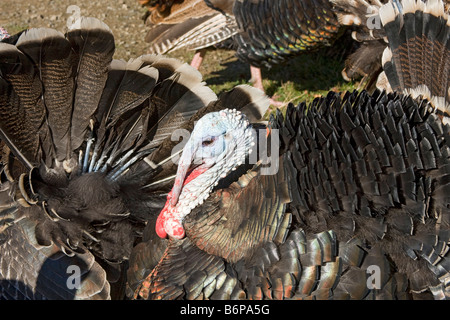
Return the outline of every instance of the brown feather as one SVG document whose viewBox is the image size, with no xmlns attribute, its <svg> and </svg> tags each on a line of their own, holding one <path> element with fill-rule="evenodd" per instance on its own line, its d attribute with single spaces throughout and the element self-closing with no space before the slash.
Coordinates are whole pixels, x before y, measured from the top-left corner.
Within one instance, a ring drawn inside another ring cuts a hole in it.
<svg viewBox="0 0 450 320">
<path fill-rule="evenodd" d="M 69 31 L 67 37 L 74 51 L 76 62 L 76 90 L 74 96 L 74 105 L 72 113 L 71 132 L 71 145 L 72 151 L 76 149 L 83 143 L 89 122 L 97 108 L 107 79 L 108 68 L 111 62 L 115 47 L 112 32 L 107 26 L 99 21 L 88 18 L 82 18 L 80 22 L 81 29 L 76 29 Z"/>
<path fill-rule="evenodd" d="M 45 110 L 42 98 L 42 84 L 35 72 L 34 67 L 30 62 L 27 57 L 14 46 L 9 44 L 0 43 L 0 66 L 4 79 L 0 81 L 1 91 L 1 109 L 2 117 L 0 117 L 2 134 L 12 150 L 30 166 L 39 163 L 38 153 L 39 141 L 39 137 L 41 133 L 41 127 L 44 121 Z"/>
<path fill-rule="evenodd" d="M 70 145 L 70 128 L 72 109 L 72 101 L 74 89 L 74 82 L 73 57 L 70 44 L 63 35 L 55 30 L 41 28 L 43 29 L 32 29 L 24 33 L 19 39 L 16 44 L 17 48 L 26 54 L 34 64 L 36 69 L 40 70 L 39 76 L 45 89 L 43 93 L 44 104 L 46 109 L 47 119 L 48 126 L 51 128 L 51 135 L 56 155 L 56 160 L 61 161 L 68 157 Z"/>
</svg>

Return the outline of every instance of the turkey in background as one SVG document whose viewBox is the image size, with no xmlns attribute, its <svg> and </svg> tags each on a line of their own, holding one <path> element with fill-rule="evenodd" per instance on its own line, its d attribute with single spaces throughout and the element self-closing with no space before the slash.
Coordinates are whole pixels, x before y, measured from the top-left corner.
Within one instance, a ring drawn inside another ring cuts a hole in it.
<svg viewBox="0 0 450 320">
<path fill-rule="evenodd" d="M 378 78 L 382 70 L 381 61 L 383 52 L 387 45 L 387 36 L 381 22 L 379 14 L 379 10 L 386 1 L 374 0 L 359 0 L 351 1 L 351 6 L 347 0 L 330 0 L 334 5 L 339 24 L 349 26 L 353 29 L 352 34 L 352 38 L 360 44 L 359 48 L 352 54 L 348 58 L 345 63 L 346 66 L 342 72 L 343 77 L 348 80 L 354 79 L 363 76 L 366 81 L 366 89 L 372 89 L 375 87 L 379 89 L 386 89 L 387 81 L 383 74 L 379 80 Z M 444 0 L 444 11 L 448 14 L 450 7 L 450 1 Z M 398 0 L 391 1 L 396 4 L 397 8 L 401 7 Z M 414 28 L 408 26 L 408 32 L 413 32 Z M 437 5 L 438 1 L 434 1 Z"/>
<path fill-rule="evenodd" d="M 147 225 L 143 242 L 133 249 L 128 278 L 131 295 L 138 299 L 450 299 L 450 294 L 450 196 L 449 52 L 450 20 L 442 2 L 433 0 L 425 4 L 418 0 L 405 0 L 401 4 L 389 3 L 381 7 L 379 15 L 390 46 L 384 50 L 381 64 L 393 92 L 375 91 L 372 95 L 365 91 L 341 94 L 332 92 L 310 104 L 289 105 L 284 116 L 279 110 L 270 120 L 268 126 L 253 121 L 234 109 L 241 101 L 225 100 L 229 109 L 207 114 L 198 121 L 182 153 L 173 187 L 155 225 Z M 159 241 L 166 241 L 158 258 L 155 254 Z"/>
<path fill-rule="evenodd" d="M 146 38 L 151 53 L 168 53 L 181 48 L 185 48 L 197 51 L 191 65 L 198 69 L 207 50 L 212 46 L 229 48 L 236 51 L 236 55 L 240 60 L 250 64 L 252 81 L 254 86 L 264 91 L 260 67 L 269 68 L 274 65 L 283 63 L 302 53 L 314 51 L 327 46 L 336 46 L 336 40 L 346 41 L 344 34 L 351 31 L 355 43 L 348 45 L 344 52 L 347 57 L 342 75 L 348 81 L 363 78 L 361 82 L 369 91 L 374 89 L 377 77 L 382 70 L 380 62 L 382 53 L 386 46 L 386 36 L 379 22 L 378 10 L 386 1 L 372 0 L 368 1 L 330 0 L 282 0 L 278 1 L 264 0 L 179 0 L 175 1 L 153 0 L 140 0 L 140 3 L 149 9 L 144 17 L 148 31 Z M 272 105 L 281 106 L 279 102 L 271 99 Z"/>
<path fill-rule="evenodd" d="M 225 47 L 235 50 L 238 58 L 250 64 L 251 81 L 254 86 L 264 91 L 260 67 L 266 67 L 283 62 L 299 53 L 332 44 L 340 32 L 337 20 L 333 12 L 331 3 L 327 0 L 312 1 L 308 0 L 252 1 L 218 0 L 139 0 L 141 4 L 149 8 L 145 17 L 146 25 L 149 30 L 146 36 L 150 53 L 167 53 L 181 48 L 185 48 L 197 51 L 191 64 L 198 69 L 206 52 L 207 48 L 212 46 Z M 271 103 L 276 106 L 282 106 L 280 102 L 270 99 Z"/>
<path fill-rule="evenodd" d="M 178 49 L 185 48 L 198 51 L 190 64 L 197 69 L 200 67 L 202 60 L 207 48 L 222 42 L 229 38 L 237 32 L 237 26 L 234 17 L 222 11 L 217 10 L 208 6 L 208 1 L 200 0 L 139 0 L 140 4 L 148 9 L 143 18 L 148 30 L 145 39 L 149 44 L 149 53 L 165 54 Z M 232 8 L 228 4 L 227 12 Z"/>
</svg>

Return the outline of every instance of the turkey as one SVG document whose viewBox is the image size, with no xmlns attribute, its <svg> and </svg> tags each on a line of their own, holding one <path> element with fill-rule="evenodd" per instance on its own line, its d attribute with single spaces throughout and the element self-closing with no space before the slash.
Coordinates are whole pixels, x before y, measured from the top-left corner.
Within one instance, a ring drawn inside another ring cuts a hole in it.
<svg viewBox="0 0 450 320">
<path fill-rule="evenodd" d="M 206 52 L 206 47 L 214 45 L 234 49 L 239 59 L 250 64 L 251 81 L 255 87 L 264 91 L 260 67 L 266 67 L 283 62 L 291 57 L 303 52 L 332 44 L 341 32 L 331 2 L 327 0 L 282 0 L 278 1 L 262 0 L 202 0 L 158 1 L 142 0 L 141 3 L 149 7 L 150 13 L 145 18 L 150 28 L 145 40 L 150 43 L 149 52 L 166 53 L 183 47 L 198 50 L 191 64 L 198 69 Z M 271 98 L 271 103 L 276 106 L 282 106 L 283 104 Z"/>
<path fill-rule="evenodd" d="M 140 242 L 145 225 L 156 218 L 163 206 L 177 169 L 172 159 L 176 154 L 172 152 L 178 143 L 171 135 L 178 130 L 192 130 L 195 121 L 205 112 L 221 110 L 216 94 L 205 85 L 199 72 L 190 66 L 175 59 L 157 55 L 146 55 L 127 61 L 112 59 L 115 47 L 113 34 L 108 26 L 96 19 L 82 17 L 64 34 L 53 29 L 38 28 L 25 31 L 9 43 L 0 42 L 0 199 L 0 299 L 119 299 L 124 297 L 128 261 L 133 246 Z M 253 88 L 245 86 L 234 89 L 242 96 L 253 95 Z M 250 104 L 247 108 L 249 117 L 257 111 Z M 208 109 L 208 105 L 213 102 L 214 106 Z"/>
<path fill-rule="evenodd" d="M 149 44 L 149 53 L 165 54 L 178 49 L 185 48 L 197 51 L 190 65 L 197 69 L 200 67 L 207 48 L 222 42 L 229 38 L 237 32 L 237 26 L 234 17 L 221 9 L 226 9 L 229 13 L 231 10 L 231 2 L 226 4 L 227 8 L 216 9 L 211 7 L 208 0 L 139 0 L 140 4 L 148 9 L 143 18 L 148 29 L 145 39 Z"/>
<path fill-rule="evenodd" d="M 446 299 L 450 296 L 449 280 L 450 262 L 450 127 L 448 123 L 449 109 L 449 19 L 441 3 L 404 0 L 399 8 L 389 2 L 379 10 L 390 45 L 382 56 L 385 73 L 394 92 L 376 91 L 371 94 L 365 91 L 340 94 L 333 91 L 309 104 L 289 105 L 284 116 L 278 109 L 267 125 L 256 123 L 228 104 L 228 109 L 208 114 L 199 120 L 183 150 L 174 184 L 156 223 L 147 225 L 142 242 L 133 249 L 128 276 L 128 285 L 136 299 Z M 429 69 L 437 81 L 410 85 Z M 410 30 L 411 25 L 424 27 Z M 411 59 L 423 55 L 426 59 Z"/>
<path fill-rule="evenodd" d="M 375 86 L 380 89 L 385 89 L 386 79 L 381 83 L 377 82 L 377 78 L 383 69 L 380 63 L 386 45 L 387 35 L 381 25 L 379 13 L 380 7 L 387 1 L 373 0 L 357 0 L 351 1 L 351 6 L 347 0 L 329 0 L 333 3 L 338 20 L 341 25 L 349 26 L 353 29 L 352 38 L 360 44 L 359 48 L 347 58 L 344 69 L 341 73 L 346 80 L 354 79 L 363 76 L 366 80 L 366 88 L 372 88 Z M 444 0 L 444 11 L 448 14 L 450 6 L 449 0 Z M 400 6 L 398 0 L 393 0 L 396 5 Z M 436 5 L 439 2 L 435 1 Z"/>
</svg>

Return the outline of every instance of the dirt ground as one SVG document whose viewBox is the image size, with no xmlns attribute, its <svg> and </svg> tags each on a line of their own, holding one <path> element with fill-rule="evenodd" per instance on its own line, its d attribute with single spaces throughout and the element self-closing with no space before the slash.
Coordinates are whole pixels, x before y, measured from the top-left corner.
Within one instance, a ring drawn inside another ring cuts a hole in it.
<svg viewBox="0 0 450 320">
<path fill-rule="evenodd" d="M 110 1 L 100 0 L 38 0 L 28 1 L 6 0 L 0 0 L 0 26 L 4 27 L 11 33 L 17 32 L 25 28 L 42 27 L 51 27 L 63 32 L 67 31 L 67 26 L 76 15 L 86 16 L 98 18 L 105 22 L 112 29 L 116 42 L 116 53 L 115 58 L 121 58 L 126 59 L 138 56 L 146 52 L 146 43 L 144 42 L 145 30 L 144 23 L 142 17 L 146 9 L 142 7 L 137 0 L 114 0 Z"/>
</svg>

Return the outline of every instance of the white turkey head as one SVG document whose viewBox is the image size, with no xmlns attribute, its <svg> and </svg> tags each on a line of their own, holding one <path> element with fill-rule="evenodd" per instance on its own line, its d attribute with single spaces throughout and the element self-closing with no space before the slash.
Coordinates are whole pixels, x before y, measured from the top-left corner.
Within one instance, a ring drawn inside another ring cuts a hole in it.
<svg viewBox="0 0 450 320">
<path fill-rule="evenodd" d="M 188 213 L 207 198 L 220 179 L 226 177 L 228 173 L 244 162 L 247 155 L 251 152 L 254 141 L 252 127 L 246 117 L 240 111 L 226 109 L 221 111 L 207 114 L 198 121 L 184 149 L 178 164 L 177 172 L 173 188 L 168 195 L 166 204 L 159 216 L 156 225 L 156 233 L 163 238 L 169 236 L 176 239 L 181 239 L 186 235 L 182 223 Z"/>
</svg>

